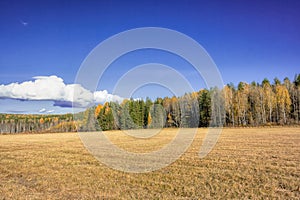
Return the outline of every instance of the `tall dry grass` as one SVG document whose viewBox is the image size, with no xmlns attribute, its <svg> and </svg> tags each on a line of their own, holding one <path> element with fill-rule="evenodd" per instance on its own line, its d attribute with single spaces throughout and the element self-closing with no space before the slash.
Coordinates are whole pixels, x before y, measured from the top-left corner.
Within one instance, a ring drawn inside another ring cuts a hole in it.
<svg viewBox="0 0 300 200">
<path fill-rule="evenodd" d="M 198 159 L 198 152 L 207 129 L 198 129 L 196 138 L 186 153 L 175 162 L 169 166 L 154 172 L 141 174 L 127 173 L 113 170 L 100 163 L 85 149 L 76 133 L 23 135 L 0 135 L 0 199 L 146 199 L 273 199 L 300 199 L 300 128 L 237 128 L 235 129 L 224 129 L 219 141 L 211 153 L 203 159 Z M 166 129 L 153 138 L 136 140 L 117 131 L 105 132 L 111 141 L 122 148 L 135 152 L 147 152 L 160 148 L 174 137 L 177 129 Z"/>
</svg>

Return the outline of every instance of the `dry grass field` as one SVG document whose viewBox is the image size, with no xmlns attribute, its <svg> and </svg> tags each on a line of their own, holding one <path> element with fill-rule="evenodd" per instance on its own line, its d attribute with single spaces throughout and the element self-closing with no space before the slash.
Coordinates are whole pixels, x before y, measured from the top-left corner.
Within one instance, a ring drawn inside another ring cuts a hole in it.
<svg viewBox="0 0 300 200">
<path fill-rule="evenodd" d="M 197 135 L 193 143 L 184 155 L 172 164 L 157 171 L 146 173 L 127 173 L 111 169 L 99 162 L 87 151 L 76 133 L 41 134 L 23 135 L 0 135 L 0 199 L 300 199 L 300 128 L 236 128 L 232 129 L 224 129 L 218 143 L 210 154 L 203 159 L 199 159 L 198 153 L 207 129 L 198 129 Z M 135 140 L 116 131 L 106 132 L 108 137 L 122 148 L 138 152 L 142 151 L 146 152 L 159 148 L 172 139 L 177 129 L 165 129 L 163 132 L 151 139 L 143 139 Z"/>
</svg>

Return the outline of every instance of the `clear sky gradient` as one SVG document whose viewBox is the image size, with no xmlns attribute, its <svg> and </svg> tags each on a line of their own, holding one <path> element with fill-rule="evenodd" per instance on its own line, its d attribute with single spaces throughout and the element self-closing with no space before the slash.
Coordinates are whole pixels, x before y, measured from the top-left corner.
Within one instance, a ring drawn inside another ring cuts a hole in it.
<svg viewBox="0 0 300 200">
<path fill-rule="evenodd" d="M 10 83 L 29 81 L 36 76 L 47 76 L 54 75 L 63 79 L 65 84 L 72 84 L 80 65 L 92 49 L 102 41 L 115 34 L 129 29 L 141 27 L 162 27 L 172 29 L 186 34 L 203 46 L 210 55 L 218 67 L 224 82 L 237 84 L 241 81 L 252 82 L 252 81 L 261 82 L 265 77 L 273 81 L 274 76 L 280 79 L 287 77 L 293 80 L 295 74 L 300 72 L 300 0 L 270 1 L 157 1 L 84 1 L 55 0 L 29 1 L 1 0 L 0 5 L 0 84 L 6 85 Z M 185 62 L 174 57 L 169 61 L 170 55 L 151 50 L 144 52 L 137 52 L 117 61 L 100 83 L 98 89 L 112 92 L 114 83 L 122 74 L 122 70 L 118 70 L 118 66 L 124 66 L 128 69 L 146 61 L 154 61 L 164 64 L 169 64 L 185 75 L 196 90 L 205 87 L 203 82 Z M 28 101 L 25 105 L 16 100 L 0 99 L 0 112 L 13 112 L 36 113 L 43 108 L 54 113 L 68 112 L 68 109 L 54 106 L 48 102 L 42 103 L 31 102 L 31 105 L 39 105 L 39 108 L 33 108 Z M 169 95 L 168 90 L 157 92 L 152 88 L 144 87 L 150 97 L 165 95 Z M 136 97 L 145 95 L 141 91 L 135 94 Z M 14 111 L 17 106 L 23 108 Z"/>
</svg>

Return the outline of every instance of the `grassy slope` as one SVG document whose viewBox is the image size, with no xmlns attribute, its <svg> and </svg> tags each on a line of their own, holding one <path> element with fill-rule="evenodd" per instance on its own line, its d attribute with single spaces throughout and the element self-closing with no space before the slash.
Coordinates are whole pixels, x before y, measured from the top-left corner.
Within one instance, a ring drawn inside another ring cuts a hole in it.
<svg viewBox="0 0 300 200">
<path fill-rule="evenodd" d="M 220 139 L 212 152 L 202 160 L 198 159 L 198 151 L 207 129 L 199 129 L 197 136 L 189 150 L 178 160 L 170 166 L 151 173 L 139 174 L 126 173 L 113 170 L 100 163 L 86 151 L 77 135 L 73 133 L 55 134 L 18 135 L 0 135 L 0 199 L 90 199 L 94 198 L 131 199 L 151 199 L 155 198 L 164 199 L 185 198 L 234 198 L 238 199 L 245 198 L 264 199 L 268 197 L 272 199 L 277 197 L 283 199 L 299 199 L 300 195 L 299 183 L 300 179 L 300 128 L 242 128 L 240 129 L 224 129 Z M 107 132 L 108 136 L 121 147 L 136 151 L 142 150 L 147 151 L 155 149 L 170 140 L 174 134 L 176 129 L 166 129 L 163 133 L 150 140 L 141 140 L 135 143 L 129 137 L 121 136 L 115 131 Z"/>
</svg>

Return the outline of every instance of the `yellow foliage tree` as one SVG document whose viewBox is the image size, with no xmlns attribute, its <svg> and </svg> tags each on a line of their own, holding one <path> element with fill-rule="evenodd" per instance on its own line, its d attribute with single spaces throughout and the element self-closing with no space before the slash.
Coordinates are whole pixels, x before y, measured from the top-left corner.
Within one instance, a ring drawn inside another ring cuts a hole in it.
<svg viewBox="0 0 300 200">
<path fill-rule="evenodd" d="M 95 117 L 97 118 L 103 106 L 100 104 L 96 107 L 95 112 Z"/>
<path fill-rule="evenodd" d="M 291 104 L 291 101 L 289 93 L 286 87 L 282 85 L 276 85 L 275 89 L 276 95 L 276 101 L 279 111 L 280 115 L 279 117 L 281 121 L 281 118 L 286 125 L 287 122 L 287 114 L 289 113 Z"/>
<path fill-rule="evenodd" d="M 150 126 L 152 122 L 152 120 L 151 113 L 149 112 L 147 120 L 147 125 Z"/>
</svg>

